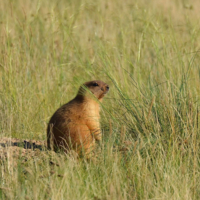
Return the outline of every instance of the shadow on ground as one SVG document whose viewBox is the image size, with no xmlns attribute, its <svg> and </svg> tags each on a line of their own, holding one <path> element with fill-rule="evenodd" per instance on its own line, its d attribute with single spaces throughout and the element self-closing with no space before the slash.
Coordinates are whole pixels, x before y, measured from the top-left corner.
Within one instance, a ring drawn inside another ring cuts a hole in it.
<svg viewBox="0 0 200 200">
<path fill-rule="evenodd" d="M 28 140 L 23 140 L 11 138 L 1 138 L 0 141 L 0 148 L 3 147 L 12 147 L 10 146 L 20 147 L 26 149 L 30 149 L 34 150 L 37 149 L 42 150 L 46 149 L 46 142 L 44 141 Z"/>
<path fill-rule="evenodd" d="M 12 138 L 7 138 L 3 137 L 5 138 L 0 138 L 0 159 L 7 157 L 14 156 L 14 157 L 23 156 L 33 156 L 38 153 L 42 151 L 46 151 L 46 143 L 45 141 L 27 140 L 23 140 Z"/>
</svg>

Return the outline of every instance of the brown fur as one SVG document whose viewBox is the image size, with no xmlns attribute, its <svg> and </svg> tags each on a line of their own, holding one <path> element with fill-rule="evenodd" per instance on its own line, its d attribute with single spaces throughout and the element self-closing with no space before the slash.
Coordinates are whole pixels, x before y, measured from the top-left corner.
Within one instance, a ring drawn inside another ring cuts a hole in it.
<svg viewBox="0 0 200 200">
<path fill-rule="evenodd" d="M 74 99 L 60 107 L 53 115 L 50 120 L 48 125 L 47 132 L 47 144 L 49 149 L 62 149 L 66 152 L 72 149 L 76 151 L 79 155 L 83 152 L 88 155 L 94 148 L 95 144 L 95 140 L 100 141 L 102 137 L 100 128 L 99 119 L 100 118 L 99 113 L 100 109 L 99 105 L 99 101 L 101 102 L 104 96 L 109 90 L 109 86 L 105 83 L 96 79 L 95 81 L 85 82 L 80 88 L 77 95 Z"/>
</svg>

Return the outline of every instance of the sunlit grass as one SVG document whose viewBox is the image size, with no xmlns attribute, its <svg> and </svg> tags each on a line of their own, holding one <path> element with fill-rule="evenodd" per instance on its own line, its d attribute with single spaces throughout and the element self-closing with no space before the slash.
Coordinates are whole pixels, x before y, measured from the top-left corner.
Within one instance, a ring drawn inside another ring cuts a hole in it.
<svg viewBox="0 0 200 200">
<path fill-rule="evenodd" d="M 1 136 L 25 139 L 45 140 L 47 122 L 56 109 L 73 98 L 83 82 L 95 79 L 100 79 L 109 84 L 111 89 L 103 101 L 101 115 L 101 125 L 104 138 L 103 143 L 99 146 L 97 158 L 89 163 L 83 160 L 78 161 L 63 154 L 55 154 L 43 151 L 26 161 L 21 156 L 0 161 L 0 199 L 92 199 L 96 200 L 113 199 L 200 199 L 199 168 L 199 94 L 200 90 L 199 25 L 199 4 L 197 0 L 191 1 L 140 1 L 77 1 L 51 0 L 35 1 L 9 0 L 0 2 L 0 126 Z M 58 164 L 48 164 L 50 161 Z"/>
</svg>

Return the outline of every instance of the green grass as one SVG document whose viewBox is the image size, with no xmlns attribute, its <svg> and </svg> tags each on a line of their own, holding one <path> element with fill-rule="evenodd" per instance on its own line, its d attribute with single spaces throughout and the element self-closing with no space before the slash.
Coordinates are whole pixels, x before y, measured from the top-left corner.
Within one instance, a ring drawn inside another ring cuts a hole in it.
<svg viewBox="0 0 200 200">
<path fill-rule="evenodd" d="M 101 125 L 104 139 L 99 148 L 100 152 L 95 162 L 76 161 L 72 158 L 62 154 L 41 153 L 25 162 L 22 157 L 17 159 L 11 157 L 6 160 L 0 161 L 0 199 L 73 199 L 77 200 L 144 199 L 200 199 L 200 149 L 199 125 L 200 64 L 199 50 L 200 46 L 199 9 L 200 4 L 198 0 L 189 1 L 185 0 L 164 1 L 128 0 L 124 2 L 117 0 L 86 1 L 42 0 L 34 1 L 8 0 L 0 2 L 0 128 L 1 136 L 25 139 L 45 140 L 47 122 L 55 110 L 61 105 L 69 101 L 76 95 L 78 88 L 83 82 L 95 79 L 100 79 L 109 84 L 111 88 L 102 105 L 101 118 Z M 131 140 L 132 144 L 125 153 L 119 150 L 127 145 L 122 142 L 123 132 L 126 140 Z M 49 165 L 49 160 L 52 160 L 59 165 Z"/>
</svg>

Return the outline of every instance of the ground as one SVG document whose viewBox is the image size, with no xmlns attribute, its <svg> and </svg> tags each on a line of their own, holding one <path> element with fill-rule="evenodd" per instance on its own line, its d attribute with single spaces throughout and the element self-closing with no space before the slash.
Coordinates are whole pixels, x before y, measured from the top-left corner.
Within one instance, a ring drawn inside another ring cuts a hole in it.
<svg viewBox="0 0 200 200">
<path fill-rule="evenodd" d="M 46 150 L 46 143 L 45 141 L 27 140 L 22 140 L 14 138 L 7 138 L 5 137 L 0 139 L 0 157 L 1 159 L 4 158 L 11 156 L 17 157 L 21 156 L 22 157 L 31 157 L 40 152 Z"/>
</svg>

